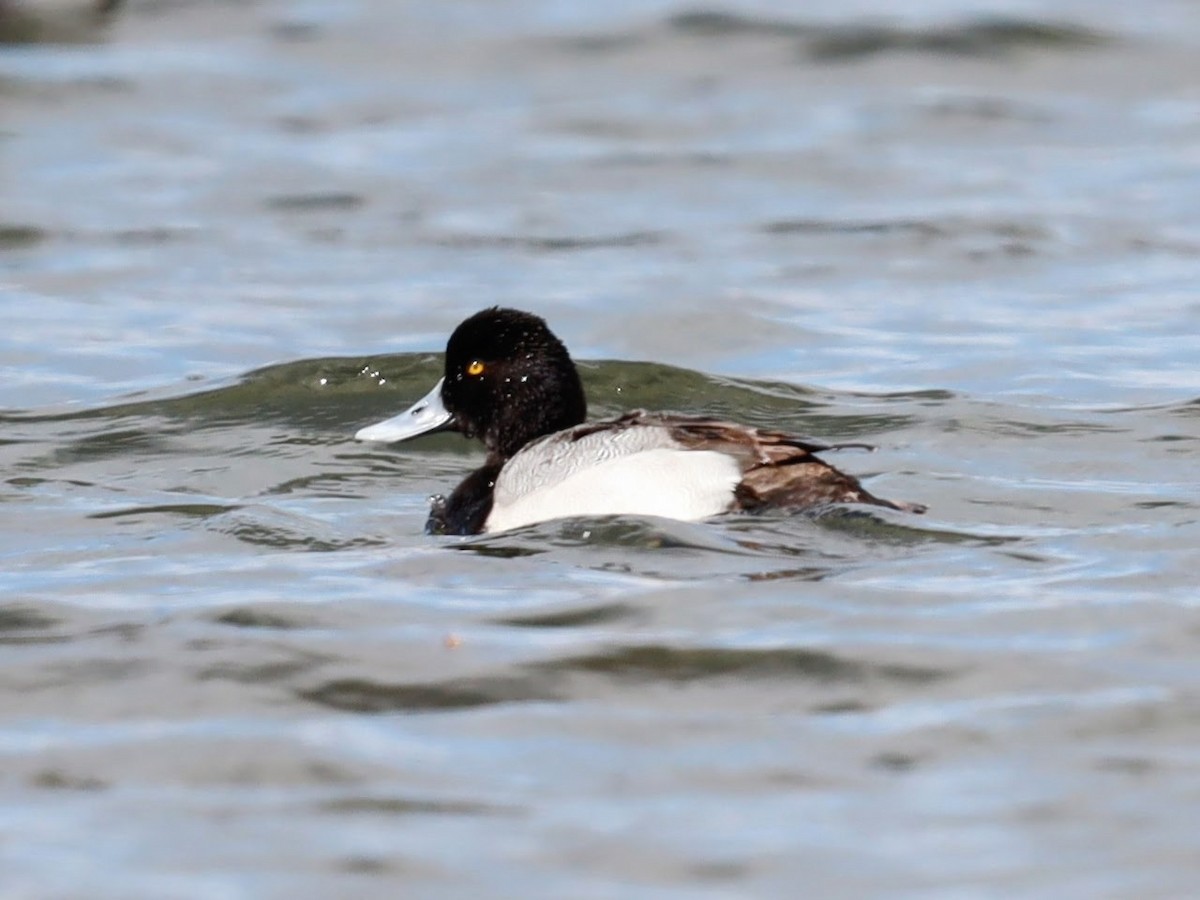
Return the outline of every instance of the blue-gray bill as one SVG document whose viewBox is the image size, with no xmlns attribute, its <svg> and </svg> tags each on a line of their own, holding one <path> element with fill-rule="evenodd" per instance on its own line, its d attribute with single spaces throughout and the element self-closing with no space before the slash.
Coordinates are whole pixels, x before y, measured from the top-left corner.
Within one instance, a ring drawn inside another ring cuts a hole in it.
<svg viewBox="0 0 1200 900">
<path fill-rule="evenodd" d="M 454 415 L 446 409 L 442 399 L 442 387 L 445 379 L 441 378 L 427 395 L 419 400 L 403 413 L 375 424 L 360 429 L 354 436 L 356 440 L 390 443 L 406 440 L 420 435 L 441 430 L 451 425 Z"/>
</svg>

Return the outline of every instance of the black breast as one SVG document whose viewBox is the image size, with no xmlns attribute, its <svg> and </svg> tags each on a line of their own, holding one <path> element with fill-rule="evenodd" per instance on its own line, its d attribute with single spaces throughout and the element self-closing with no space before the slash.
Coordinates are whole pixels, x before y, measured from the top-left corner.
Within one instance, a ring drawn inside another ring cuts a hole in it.
<svg viewBox="0 0 1200 900">
<path fill-rule="evenodd" d="M 426 534 L 470 535 L 481 533 L 493 505 L 495 481 L 503 463 L 491 463 L 473 472 L 462 481 L 448 499 L 439 496 L 434 499 L 425 527 Z"/>
</svg>

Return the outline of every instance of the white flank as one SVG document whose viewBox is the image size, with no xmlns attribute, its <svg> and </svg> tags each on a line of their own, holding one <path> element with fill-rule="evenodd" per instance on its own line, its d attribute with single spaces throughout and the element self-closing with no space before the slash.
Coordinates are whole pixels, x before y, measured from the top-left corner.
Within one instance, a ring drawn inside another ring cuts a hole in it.
<svg viewBox="0 0 1200 900">
<path fill-rule="evenodd" d="M 734 489 L 743 475 L 735 458 L 719 452 L 687 450 L 661 446 L 611 458 L 576 470 L 560 479 L 526 490 L 513 485 L 507 465 L 496 482 L 495 503 L 484 529 L 491 533 L 558 518 L 623 514 L 657 516 L 692 521 L 719 514 L 730 509 Z"/>
</svg>

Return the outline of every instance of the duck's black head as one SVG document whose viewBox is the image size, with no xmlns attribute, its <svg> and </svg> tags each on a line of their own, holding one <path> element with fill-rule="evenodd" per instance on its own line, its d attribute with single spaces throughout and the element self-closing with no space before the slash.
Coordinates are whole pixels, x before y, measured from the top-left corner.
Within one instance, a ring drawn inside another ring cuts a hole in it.
<svg viewBox="0 0 1200 900">
<path fill-rule="evenodd" d="M 490 453 L 509 458 L 530 441 L 585 421 L 586 399 L 577 371 L 565 346 L 538 316 L 513 309 L 493 308 L 481 311 L 460 323 L 447 343 L 442 399 L 458 430 L 468 437 L 480 437 Z"/>
<path fill-rule="evenodd" d="M 564 345 L 538 316 L 511 309 L 492 308 L 469 317 L 455 329 L 447 345 L 444 377 L 432 391 L 402 414 L 358 431 L 355 438 L 362 440 L 396 442 L 434 431 L 452 429 L 482 440 L 495 462 L 509 458 L 530 441 L 583 422 L 586 415 L 586 402 L 578 373 Z"/>
</svg>

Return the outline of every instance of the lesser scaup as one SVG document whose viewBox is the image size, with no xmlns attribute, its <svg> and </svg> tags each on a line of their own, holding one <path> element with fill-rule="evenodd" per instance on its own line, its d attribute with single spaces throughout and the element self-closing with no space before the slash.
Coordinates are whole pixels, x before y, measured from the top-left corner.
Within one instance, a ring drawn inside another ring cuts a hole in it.
<svg viewBox="0 0 1200 900">
<path fill-rule="evenodd" d="M 511 309 L 491 308 L 469 317 L 456 328 L 447 343 L 444 376 L 424 398 L 400 415 L 357 431 L 357 440 L 395 442 L 436 431 L 451 430 L 482 440 L 487 450 L 486 464 L 468 476 L 447 499 L 436 497 L 426 529 L 433 533 L 466 534 L 501 531 L 555 518 L 625 514 L 696 520 L 735 510 L 802 509 L 837 503 L 863 503 L 917 513 L 926 511 L 923 505 L 890 501 L 871 495 L 857 480 L 816 457 L 814 453 L 864 444 L 823 445 L 783 433 L 696 416 L 634 411 L 610 420 L 586 423 L 586 401 L 580 378 L 565 346 L 538 316 Z"/>
</svg>

